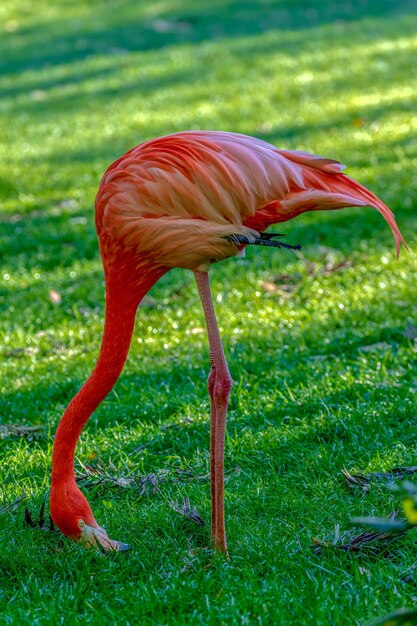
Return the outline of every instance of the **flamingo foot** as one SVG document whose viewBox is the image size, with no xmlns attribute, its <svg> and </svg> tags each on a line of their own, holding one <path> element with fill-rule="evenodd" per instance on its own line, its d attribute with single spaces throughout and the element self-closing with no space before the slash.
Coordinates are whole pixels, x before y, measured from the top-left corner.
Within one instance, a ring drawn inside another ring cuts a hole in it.
<svg viewBox="0 0 417 626">
<path fill-rule="evenodd" d="M 25 508 L 24 515 L 25 515 L 24 522 L 24 526 L 32 528 L 37 528 L 41 530 L 51 532 L 55 532 L 58 530 L 55 526 L 50 514 L 47 520 L 45 517 L 45 501 L 41 507 L 39 517 L 39 519 L 34 519 L 31 511 L 27 508 Z"/>
</svg>

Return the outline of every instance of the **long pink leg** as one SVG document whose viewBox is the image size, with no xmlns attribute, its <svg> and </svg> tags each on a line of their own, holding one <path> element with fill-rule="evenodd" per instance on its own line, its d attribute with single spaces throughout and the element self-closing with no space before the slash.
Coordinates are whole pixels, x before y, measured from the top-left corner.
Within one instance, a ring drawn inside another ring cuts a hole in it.
<svg viewBox="0 0 417 626">
<path fill-rule="evenodd" d="M 225 356 L 213 305 L 210 287 L 209 276 L 207 272 L 194 272 L 206 320 L 210 350 L 211 368 L 208 381 L 208 386 L 211 404 L 211 434 L 210 438 L 211 450 L 212 518 L 212 534 L 216 548 L 227 553 L 224 512 L 224 453 L 226 421 L 228 404 L 232 382 Z"/>
<path fill-rule="evenodd" d="M 215 515 L 215 508 L 214 504 L 215 500 L 215 472 L 216 474 L 214 453 L 215 447 L 216 425 L 216 409 L 214 397 L 214 390 L 216 378 L 216 371 L 213 354 L 210 352 L 209 356 L 210 360 L 210 370 L 207 383 L 210 400 L 210 466 L 211 488 L 211 500 L 212 504 L 211 517 L 211 524 L 212 522 L 211 532 L 212 540 L 216 542 L 216 537 L 217 521 Z"/>
</svg>

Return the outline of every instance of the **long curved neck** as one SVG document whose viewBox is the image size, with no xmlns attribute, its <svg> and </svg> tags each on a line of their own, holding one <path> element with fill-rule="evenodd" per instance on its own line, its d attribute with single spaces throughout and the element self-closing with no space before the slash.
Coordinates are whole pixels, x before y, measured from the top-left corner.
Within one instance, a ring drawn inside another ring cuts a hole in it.
<svg viewBox="0 0 417 626">
<path fill-rule="evenodd" d="M 55 436 L 52 459 L 52 482 L 74 482 L 74 458 L 77 441 L 85 425 L 92 413 L 111 390 L 118 378 L 126 361 L 134 326 L 136 311 L 139 303 L 157 280 L 167 271 L 159 269 L 151 271 L 147 268 L 132 279 L 123 280 L 123 266 L 106 273 L 106 303 L 105 322 L 101 346 L 96 366 L 90 376 L 68 406 L 60 422 Z"/>
</svg>

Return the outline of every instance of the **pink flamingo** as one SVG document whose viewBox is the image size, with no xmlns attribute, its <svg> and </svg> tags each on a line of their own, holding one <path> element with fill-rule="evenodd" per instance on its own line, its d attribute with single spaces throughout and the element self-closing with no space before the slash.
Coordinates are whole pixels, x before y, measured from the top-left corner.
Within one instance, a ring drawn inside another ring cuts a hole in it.
<svg viewBox="0 0 417 626">
<path fill-rule="evenodd" d="M 84 385 L 69 404 L 59 424 L 55 438 L 52 458 L 51 514 L 54 521 L 64 534 L 89 546 L 99 544 L 108 550 L 126 550 L 128 545 L 110 539 L 96 521 L 87 500 L 77 486 L 74 473 L 74 458 L 77 441 L 89 417 L 117 381 L 127 357 L 138 304 L 155 283 L 171 268 L 180 267 L 194 272 L 206 320 L 211 366 L 209 375 L 212 524 L 212 539 L 217 549 L 227 553 L 224 512 L 224 447 L 227 410 L 232 381 L 224 353 L 211 297 L 208 271 L 212 263 L 236 255 L 248 244 L 292 248 L 263 232 L 272 224 L 287 221 L 306 211 L 340 209 L 348 206 L 375 207 L 389 224 L 395 238 L 397 253 L 405 243 L 390 209 L 371 192 L 341 172 L 344 167 L 339 162 L 303 152 L 280 150 L 261 140 L 243 135 L 216 131 L 189 131 L 151 140 L 132 149 L 112 164 L 103 176 L 96 199 L 96 224 L 106 283 L 106 313 L 101 348 L 95 368 Z"/>
</svg>

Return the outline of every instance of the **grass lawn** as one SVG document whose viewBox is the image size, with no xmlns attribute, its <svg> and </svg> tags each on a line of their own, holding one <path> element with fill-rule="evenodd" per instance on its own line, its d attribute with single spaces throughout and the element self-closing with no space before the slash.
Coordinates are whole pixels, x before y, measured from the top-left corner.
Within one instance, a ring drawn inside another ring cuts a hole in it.
<svg viewBox="0 0 417 626">
<path fill-rule="evenodd" d="M 337 530 L 346 533 L 351 515 L 388 515 L 399 503 L 384 481 L 375 481 L 368 492 L 347 489 L 340 472 L 343 468 L 364 473 L 417 464 L 416 266 L 417 146 L 417 17 L 414 0 L 266 0 L 160 1 L 2 0 L 0 8 L 0 264 L 0 624 L 283 625 L 358 625 L 387 611 L 417 604 L 417 535 L 413 531 L 377 554 L 329 549 L 318 555 L 312 551 L 313 537 L 334 539 Z M 230 130 L 255 135 L 286 149 L 303 149 L 339 159 L 349 165 L 348 173 L 375 191 L 393 209 L 411 250 L 396 261 L 390 229 L 372 209 L 310 214 L 280 227 L 290 243 L 302 243 L 302 255 L 283 250 L 249 249 L 245 259 L 232 259 L 213 267 L 211 274 L 220 324 L 234 380 L 227 437 L 226 462 L 226 500 L 230 562 L 215 557 L 207 548 L 210 544 L 209 428 L 206 383 L 208 360 L 204 321 L 192 273 L 174 270 L 157 283 L 141 308 L 127 366 L 115 389 L 93 415 L 77 448 L 78 464 L 99 466 L 114 476 L 139 476 L 128 486 L 84 484 L 97 518 L 115 538 L 132 544 L 131 552 L 104 556 L 53 533 L 23 527 L 25 506 L 36 516 L 48 495 L 52 437 L 64 408 L 91 371 L 97 355 L 103 322 L 103 279 L 94 226 L 93 202 L 100 176 L 109 163 L 133 145 L 154 136 L 189 128 Z M 175 512 L 168 504 L 188 498 L 206 523 L 202 528 Z M 23 501 L 7 509 L 24 492 Z"/>
</svg>

